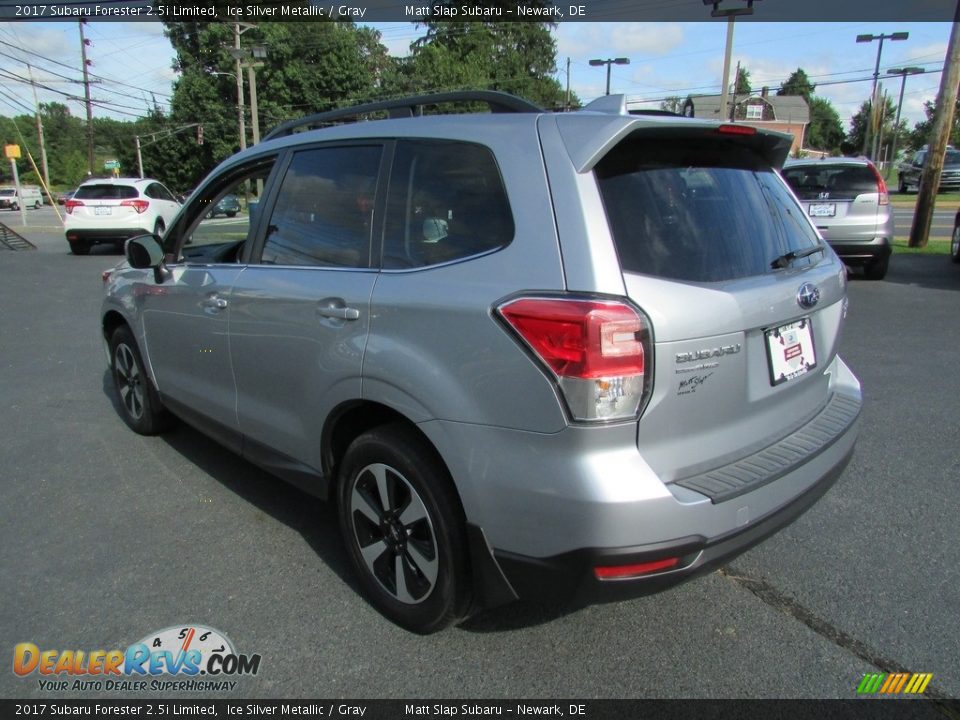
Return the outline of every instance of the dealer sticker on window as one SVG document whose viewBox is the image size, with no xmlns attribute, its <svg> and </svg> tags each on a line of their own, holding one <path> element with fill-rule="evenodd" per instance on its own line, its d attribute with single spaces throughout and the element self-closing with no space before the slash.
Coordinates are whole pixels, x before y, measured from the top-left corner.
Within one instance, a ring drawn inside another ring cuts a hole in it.
<svg viewBox="0 0 960 720">
<path fill-rule="evenodd" d="M 812 323 L 808 317 L 799 321 L 764 331 L 766 336 L 771 384 L 778 385 L 800 376 L 816 367 L 816 359 L 812 331 Z"/>
</svg>

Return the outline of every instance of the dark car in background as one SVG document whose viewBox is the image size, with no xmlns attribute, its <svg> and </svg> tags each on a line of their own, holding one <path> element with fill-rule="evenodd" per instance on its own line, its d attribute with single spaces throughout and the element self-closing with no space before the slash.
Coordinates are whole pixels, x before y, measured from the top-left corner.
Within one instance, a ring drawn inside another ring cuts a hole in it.
<svg viewBox="0 0 960 720">
<path fill-rule="evenodd" d="M 918 191 L 923 168 L 929 155 L 929 150 L 928 146 L 924 146 L 898 167 L 898 191 L 902 194 L 911 191 Z M 950 190 L 960 190 L 960 151 L 948 146 L 945 155 L 939 188 L 939 192 Z"/>
<path fill-rule="evenodd" d="M 224 215 L 231 218 L 236 216 L 241 211 L 241 205 L 236 195 L 228 194 L 218 201 L 210 213 L 210 217 L 215 217 L 218 215 Z"/>
<path fill-rule="evenodd" d="M 894 232 L 894 220 L 885 183 L 874 165 L 868 160 L 861 158 L 830 158 L 786 161 L 782 173 L 784 178 L 798 197 L 805 212 L 822 236 L 847 265 L 862 266 L 868 279 L 881 279 L 886 275 Z"/>
</svg>

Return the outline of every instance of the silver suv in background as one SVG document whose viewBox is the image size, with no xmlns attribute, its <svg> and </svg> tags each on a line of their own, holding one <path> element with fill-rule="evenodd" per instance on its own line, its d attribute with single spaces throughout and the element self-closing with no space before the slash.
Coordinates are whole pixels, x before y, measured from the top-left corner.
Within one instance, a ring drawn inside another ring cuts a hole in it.
<svg viewBox="0 0 960 720">
<path fill-rule="evenodd" d="M 884 278 L 888 269 L 894 230 L 894 216 L 886 185 L 873 163 L 864 158 L 826 158 L 805 160 L 787 160 L 782 172 L 784 178 L 797 195 L 807 216 L 843 261 L 849 265 L 863 267 L 867 278 L 877 280 Z"/>
<path fill-rule="evenodd" d="M 853 453 L 861 401 L 859 382 L 836 353 L 847 312 L 845 268 L 815 230 L 777 171 L 790 149 L 790 136 L 704 120 L 628 115 L 623 97 L 606 97 L 576 113 L 555 114 L 501 93 L 472 92 L 410 98 L 315 115 L 280 127 L 261 143 L 223 162 L 192 195 L 163 238 L 147 235 L 128 240 L 125 261 L 105 277 L 101 325 L 122 417 L 135 432 L 151 434 L 166 430 L 173 416 L 290 482 L 335 502 L 346 553 L 369 600 L 388 618 L 416 632 L 433 632 L 480 609 L 524 598 L 583 603 L 626 598 L 660 590 L 715 568 L 795 519 L 829 489 Z M 498 112 L 449 115 L 419 113 L 449 103 L 485 103 Z M 230 194 L 244 197 L 249 211 L 232 218 L 211 218 L 218 202 Z"/>
</svg>

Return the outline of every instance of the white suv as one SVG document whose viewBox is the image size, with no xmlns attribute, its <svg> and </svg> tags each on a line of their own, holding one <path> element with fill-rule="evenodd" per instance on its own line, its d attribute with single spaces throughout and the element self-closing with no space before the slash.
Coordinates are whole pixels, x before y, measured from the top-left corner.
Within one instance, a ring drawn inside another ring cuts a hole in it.
<svg viewBox="0 0 960 720">
<path fill-rule="evenodd" d="M 180 204 L 165 186 L 153 179 L 122 178 L 105 178 L 90 180 L 80 185 L 73 197 L 65 203 L 64 227 L 67 240 L 73 253 L 79 255 L 86 255 L 93 244 L 101 242 L 114 243 L 121 249 L 125 240 L 133 236 L 151 233 L 161 236 L 179 210 Z"/>
</svg>

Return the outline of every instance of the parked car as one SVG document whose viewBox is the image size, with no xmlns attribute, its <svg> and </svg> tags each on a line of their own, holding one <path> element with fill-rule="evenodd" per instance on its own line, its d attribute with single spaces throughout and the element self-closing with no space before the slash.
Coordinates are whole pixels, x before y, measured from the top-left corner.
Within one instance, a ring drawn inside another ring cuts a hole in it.
<svg viewBox="0 0 960 720">
<path fill-rule="evenodd" d="M 121 249 L 128 238 L 146 233 L 161 235 L 173 220 L 180 206 L 168 189 L 158 181 L 147 178 L 102 178 L 87 181 L 80 185 L 71 199 L 65 201 L 64 227 L 66 238 L 73 253 L 79 255 L 88 254 L 91 247 L 98 243 L 112 243 Z"/>
<path fill-rule="evenodd" d="M 21 205 L 37 209 L 41 207 L 43 203 L 42 195 L 39 188 L 35 186 L 23 186 L 22 184 L 19 197 L 15 187 L 6 187 L 0 188 L 0 209 L 19 210 Z"/>
<path fill-rule="evenodd" d="M 215 217 L 218 215 L 224 215 L 231 218 L 235 217 L 241 211 L 241 206 L 239 200 L 236 195 L 228 194 L 219 200 L 214 206 L 209 217 Z"/>
<path fill-rule="evenodd" d="M 918 191 L 924 165 L 929 154 L 929 146 L 924 146 L 898 167 L 898 191 L 903 194 L 912 191 Z M 938 192 L 960 190 L 960 151 L 949 147 L 945 154 Z"/>
<path fill-rule="evenodd" d="M 76 192 L 76 188 L 56 194 L 56 200 L 58 205 L 64 205 L 66 201 L 71 199 Z"/>
<path fill-rule="evenodd" d="M 877 280 L 884 278 L 888 270 L 894 231 L 894 216 L 885 183 L 875 166 L 865 158 L 826 158 L 806 160 L 788 160 L 783 169 L 783 176 L 799 198 L 806 215 L 843 261 L 849 265 L 863 267 L 867 278 Z"/>
<path fill-rule="evenodd" d="M 777 171 L 791 148 L 789 135 L 696 119 L 629 115 L 623 97 L 605 97 L 577 113 L 551 113 L 500 92 L 461 92 L 376 103 L 288 122 L 212 171 L 161 240 L 148 235 L 127 242 L 126 260 L 105 276 L 101 323 L 122 418 L 136 433 L 159 434 L 176 415 L 261 466 L 319 496 L 335 500 L 346 553 L 368 598 L 386 617 L 415 632 L 433 632 L 477 610 L 524 598 L 581 603 L 620 599 L 660 590 L 712 570 L 789 523 L 820 498 L 843 470 L 854 447 L 861 402 L 860 383 L 836 353 L 847 310 L 845 267 L 808 221 Z M 255 211 L 238 223 L 209 222 L 209 209 L 244 184 L 263 188 Z M 496 113 L 418 115 L 417 107 L 486 102 Z M 393 118 L 345 124 L 343 120 L 380 113 Z"/>
</svg>

